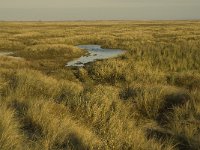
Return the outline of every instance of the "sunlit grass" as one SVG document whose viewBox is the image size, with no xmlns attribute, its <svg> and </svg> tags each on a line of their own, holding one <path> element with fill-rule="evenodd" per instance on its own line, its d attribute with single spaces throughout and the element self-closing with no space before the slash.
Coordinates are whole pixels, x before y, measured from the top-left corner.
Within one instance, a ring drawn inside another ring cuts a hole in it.
<svg viewBox="0 0 200 150">
<path fill-rule="evenodd" d="M 144 22 L 122 21 L 98 21 L 94 22 L 0 22 L 0 51 L 14 52 L 13 56 L 0 56 L 0 150 L 23 149 L 96 149 L 155 149 L 159 150 L 194 149 L 200 149 L 199 131 L 200 117 L 200 50 L 200 21 L 166 21 Z M 80 44 L 98 44 L 108 48 L 116 48 L 126 50 L 125 54 L 116 58 L 97 61 L 80 68 L 65 67 L 67 62 L 87 53 L 75 46 Z"/>
</svg>

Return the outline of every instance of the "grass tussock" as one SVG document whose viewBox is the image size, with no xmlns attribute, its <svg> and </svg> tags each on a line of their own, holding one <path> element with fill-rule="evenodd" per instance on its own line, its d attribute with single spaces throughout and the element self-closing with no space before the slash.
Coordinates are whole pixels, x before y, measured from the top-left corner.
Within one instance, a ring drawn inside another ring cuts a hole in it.
<svg viewBox="0 0 200 150">
<path fill-rule="evenodd" d="M 23 134 L 20 129 L 20 125 L 18 120 L 15 117 L 14 111 L 13 111 L 3 104 L 1 102 L 0 107 L 0 115 L 1 113 L 0 122 L 0 149 L 12 150 L 13 149 L 25 149 L 26 145 L 23 145 L 23 138 L 24 138 Z"/>
<path fill-rule="evenodd" d="M 56 59 L 59 59 L 59 57 L 64 57 L 65 59 L 74 58 L 84 53 L 79 49 L 74 46 L 67 45 L 61 44 L 41 44 L 39 45 L 35 45 L 28 47 L 27 47 L 23 50 L 18 52 L 17 54 L 22 57 L 30 59 L 52 59 L 56 57 Z"/>
</svg>

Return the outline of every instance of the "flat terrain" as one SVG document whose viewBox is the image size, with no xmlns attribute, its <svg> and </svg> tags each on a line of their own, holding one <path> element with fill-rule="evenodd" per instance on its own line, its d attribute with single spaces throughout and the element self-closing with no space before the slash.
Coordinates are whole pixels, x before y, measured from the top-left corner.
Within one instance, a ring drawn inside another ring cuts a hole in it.
<svg viewBox="0 0 200 150">
<path fill-rule="evenodd" d="M 200 21 L 112 21 L 97 21 L 95 22 L 0 22 L 0 53 L 13 52 L 12 56 L 0 56 L 0 150 L 62 150 L 66 149 L 75 150 L 93 149 L 134 150 L 200 150 Z M 66 67 L 66 63 L 87 53 L 75 46 L 85 44 L 95 44 L 100 45 L 104 48 L 114 48 L 128 51 L 120 57 L 98 61 L 88 64 L 84 67 Z"/>
</svg>

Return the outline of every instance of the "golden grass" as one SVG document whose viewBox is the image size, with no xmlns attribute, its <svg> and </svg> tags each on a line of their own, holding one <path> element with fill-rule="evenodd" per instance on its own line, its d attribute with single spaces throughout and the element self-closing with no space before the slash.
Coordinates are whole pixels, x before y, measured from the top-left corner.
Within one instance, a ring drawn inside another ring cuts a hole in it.
<svg viewBox="0 0 200 150">
<path fill-rule="evenodd" d="M 67 149 L 135 149 L 178 150 L 187 149 L 200 149 L 200 135 L 199 131 L 200 115 L 200 26 L 200 21 L 140 21 L 98 21 L 94 22 L 0 22 L 0 51 L 14 52 L 13 56 L 0 56 L 0 150 L 23 149 L 35 150 L 40 149 L 62 150 Z M 122 49 L 128 51 L 120 57 L 98 61 L 89 64 L 81 68 L 65 67 L 67 62 L 87 53 L 75 46 L 81 44 L 99 44 L 105 47 Z"/>
</svg>

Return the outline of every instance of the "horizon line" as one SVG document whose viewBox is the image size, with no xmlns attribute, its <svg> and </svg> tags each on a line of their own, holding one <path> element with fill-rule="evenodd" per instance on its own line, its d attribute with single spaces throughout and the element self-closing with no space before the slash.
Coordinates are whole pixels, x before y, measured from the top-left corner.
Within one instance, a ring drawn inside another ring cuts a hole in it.
<svg viewBox="0 0 200 150">
<path fill-rule="evenodd" d="M 71 20 L 72 19 L 66 20 L 1 20 L 0 18 L 0 22 L 89 22 L 104 21 L 200 21 L 200 17 L 199 19 L 82 19 L 84 20 L 79 19 Z"/>
</svg>

